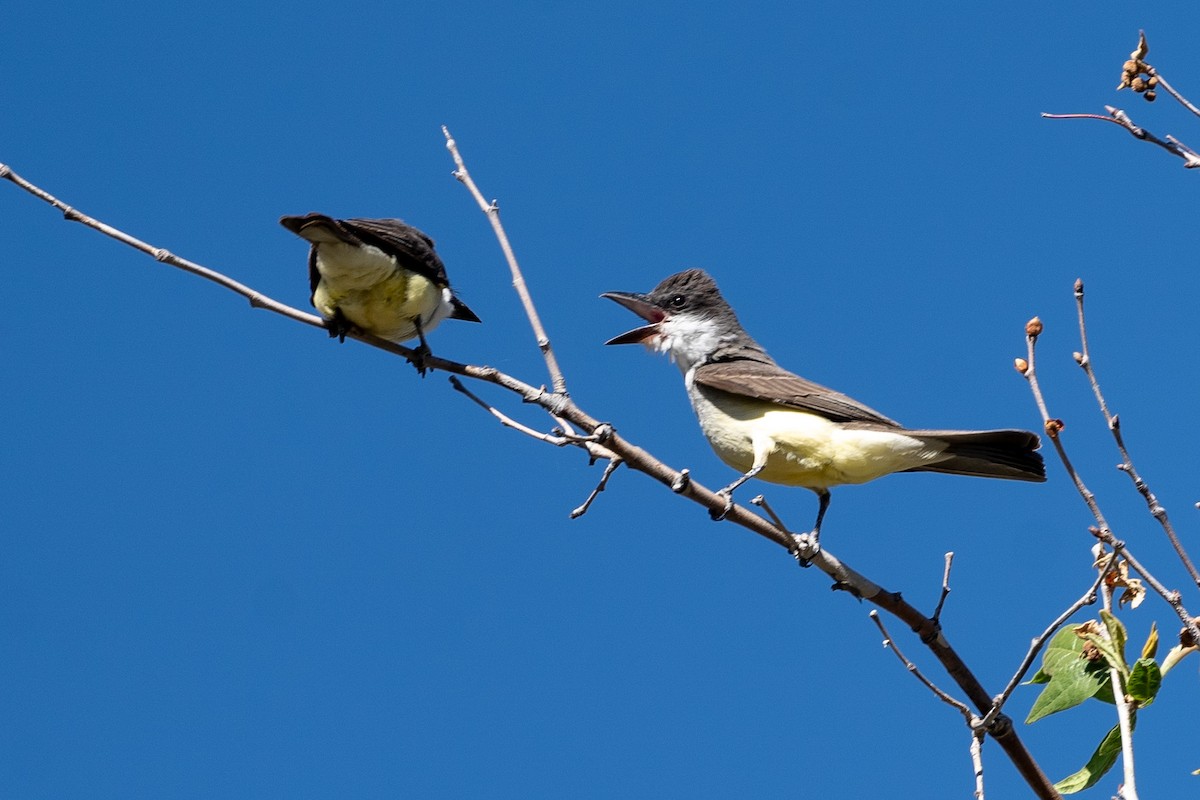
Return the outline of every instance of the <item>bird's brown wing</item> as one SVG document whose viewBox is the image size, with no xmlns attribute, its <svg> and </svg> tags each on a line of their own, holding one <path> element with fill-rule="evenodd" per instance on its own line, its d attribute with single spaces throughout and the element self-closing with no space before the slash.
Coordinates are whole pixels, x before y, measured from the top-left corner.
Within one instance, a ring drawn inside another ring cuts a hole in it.
<svg viewBox="0 0 1200 800">
<path fill-rule="evenodd" d="M 695 383 L 711 389 L 812 413 L 836 422 L 859 423 L 886 428 L 901 428 L 900 424 L 850 397 L 795 375 L 774 364 L 751 360 L 734 360 L 707 364 L 697 367 L 694 377 Z"/>
<path fill-rule="evenodd" d="M 376 219 L 354 218 L 339 221 L 342 227 L 364 242 L 375 246 L 390 255 L 395 256 L 401 266 L 425 277 L 440 287 L 448 287 L 448 280 L 444 264 L 434 250 L 434 241 L 420 230 L 397 219 Z"/>
</svg>

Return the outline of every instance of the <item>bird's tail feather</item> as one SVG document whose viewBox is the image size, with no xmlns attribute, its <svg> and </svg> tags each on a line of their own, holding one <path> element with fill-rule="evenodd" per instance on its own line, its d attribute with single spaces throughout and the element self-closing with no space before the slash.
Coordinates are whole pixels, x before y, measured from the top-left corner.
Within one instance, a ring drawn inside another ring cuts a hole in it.
<svg viewBox="0 0 1200 800">
<path fill-rule="evenodd" d="M 1046 481 L 1044 459 L 1035 451 L 1040 445 L 1039 436 L 1029 431 L 1007 429 L 986 431 L 906 431 L 909 435 L 946 442 L 947 446 L 943 452 L 949 457 L 941 461 L 907 471 L 925 471 L 1039 482 Z"/>
</svg>

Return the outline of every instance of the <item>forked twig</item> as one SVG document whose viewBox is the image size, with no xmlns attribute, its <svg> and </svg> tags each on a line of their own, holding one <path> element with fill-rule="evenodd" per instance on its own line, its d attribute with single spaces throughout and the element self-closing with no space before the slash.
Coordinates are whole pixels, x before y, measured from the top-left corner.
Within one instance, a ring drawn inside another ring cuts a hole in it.
<svg viewBox="0 0 1200 800">
<path fill-rule="evenodd" d="M 1200 639 L 1200 631 L 1182 604 L 1179 592 L 1168 590 L 1135 559 L 1130 555 L 1124 543 L 1115 537 L 1098 505 L 1094 495 L 1086 486 L 1071 462 L 1061 441 L 1062 421 L 1050 417 L 1037 377 L 1035 355 L 1036 341 L 1043 328 L 1041 321 L 1035 317 L 1026 326 L 1026 335 L 1028 346 L 1028 359 L 1018 360 L 1017 368 L 1028 381 L 1042 417 L 1045 430 L 1055 447 L 1057 453 L 1078 491 L 1096 520 L 1098 526 L 1091 532 L 1123 556 L 1133 570 L 1139 573 L 1154 590 L 1170 604 L 1185 625 Z"/>
<path fill-rule="evenodd" d="M 1110 413 L 1096 377 L 1089 348 L 1084 307 L 1084 287 L 1082 279 L 1077 279 L 1074 288 L 1082 352 L 1075 354 L 1075 360 L 1086 374 L 1101 411 L 1113 436 L 1122 459 L 1121 470 L 1128 474 L 1136 489 L 1143 497 L 1151 514 L 1159 523 L 1179 558 L 1195 584 L 1200 588 L 1200 575 L 1175 532 L 1165 509 L 1136 469 L 1123 439 L 1118 415 Z"/>
<path fill-rule="evenodd" d="M 591 505 L 601 492 L 605 490 L 609 479 L 613 472 L 624 462 L 620 457 L 614 456 L 606 465 L 602 475 L 596 486 L 582 504 L 570 513 L 570 518 L 574 519 L 580 517 L 588 511 Z"/>
<path fill-rule="evenodd" d="M 446 126 L 441 127 L 446 140 L 446 145 L 456 165 L 455 178 L 465 185 L 489 220 L 511 271 L 513 282 L 544 358 L 555 393 L 565 394 L 567 390 L 564 375 L 558 364 L 550 340 L 545 331 L 506 233 L 500 220 L 497 201 L 487 202 L 471 177 L 455 142 Z"/>
<path fill-rule="evenodd" d="M 940 616 L 946 600 L 951 591 L 949 584 L 949 579 L 954 556 L 954 552 L 947 552 L 945 555 L 945 562 L 941 594 L 931 618 L 940 625 Z"/>
<path fill-rule="evenodd" d="M 1041 117 L 1047 119 L 1088 119 L 1112 122 L 1125 129 L 1137 139 L 1155 144 L 1172 154 L 1183 159 L 1185 168 L 1193 168 L 1200 167 L 1200 155 L 1170 134 L 1163 140 L 1151 132 L 1135 124 L 1126 112 L 1115 107 L 1106 105 L 1109 116 L 1094 114 L 1062 114 L 1042 113 Z"/>
<path fill-rule="evenodd" d="M 884 639 L 884 647 L 891 650 L 911 674 L 940 700 L 962 713 L 971 734 L 970 753 L 976 785 L 975 797 L 984 798 L 983 785 L 982 744 L 986 729 L 984 722 L 968 706 L 946 693 L 925 676 L 916 665 L 904 655 L 890 635 L 877 611 L 873 610 L 868 615 L 879 629 Z"/>
</svg>

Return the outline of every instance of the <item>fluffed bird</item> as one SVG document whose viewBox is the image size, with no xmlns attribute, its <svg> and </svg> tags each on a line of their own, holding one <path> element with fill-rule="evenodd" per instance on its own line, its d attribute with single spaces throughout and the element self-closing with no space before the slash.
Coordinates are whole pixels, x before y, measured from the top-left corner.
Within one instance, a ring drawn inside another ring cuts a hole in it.
<svg viewBox="0 0 1200 800">
<path fill-rule="evenodd" d="M 610 339 L 606 345 L 640 343 L 657 352 L 668 354 L 682 371 L 688 395 L 706 438 L 720 459 L 743 474 L 718 492 L 726 497 L 725 510 L 713 517 L 720 520 L 732 507 L 732 492 L 751 478 L 810 489 L 818 495 L 819 506 L 811 537 L 815 544 L 830 501 L 830 487 L 862 483 L 896 472 L 934 472 L 1040 482 L 1045 480 L 1044 462 L 1037 452 L 1039 437 L 1032 432 L 1012 429 L 979 431 L 908 429 L 850 397 L 807 380 L 780 367 L 745 330 L 712 278 L 704 270 L 692 269 L 668 277 L 648 294 L 609 292 L 601 295 L 622 305 L 650 323 Z"/>
<path fill-rule="evenodd" d="M 446 318 L 480 322 L 478 316 L 451 291 L 444 264 L 435 251 L 433 240 L 424 233 L 398 219 L 336 219 L 316 212 L 301 216 L 282 216 L 279 223 L 311 244 L 308 262 L 312 304 L 326 321 L 331 335 L 343 340 L 352 328 L 398 343 L 418 337 L 422 355 L 430 353 L 424 336 Z"/>
</svg>

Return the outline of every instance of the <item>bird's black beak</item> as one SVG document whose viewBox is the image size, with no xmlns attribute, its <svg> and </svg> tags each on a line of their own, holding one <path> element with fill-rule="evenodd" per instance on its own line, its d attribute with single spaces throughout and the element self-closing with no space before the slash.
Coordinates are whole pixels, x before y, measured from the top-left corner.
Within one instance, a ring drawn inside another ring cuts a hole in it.
<svg viewBox="0 0 1200 800">
<path fill-rule="evenodd" d="M 666 313 L 649 299 L 648 295 L 643 294 L 620 292 L 607 292 L 600 296 L 614 301 L 651 323 L 651 324 L 630 330 L 607 341 L 605 345 L 632 344 L 643 343 L 652 337 L 660 333 L 660 323 L 666 319 Z"/>
</svg>

